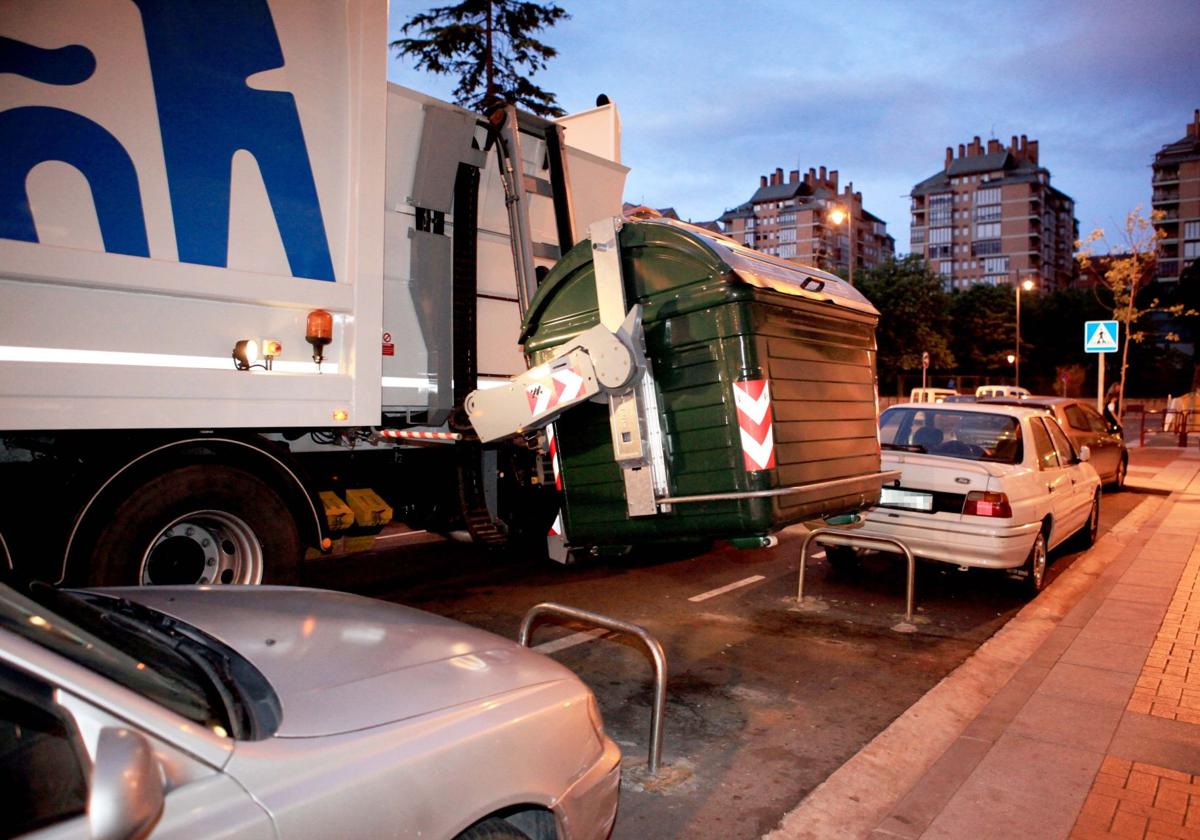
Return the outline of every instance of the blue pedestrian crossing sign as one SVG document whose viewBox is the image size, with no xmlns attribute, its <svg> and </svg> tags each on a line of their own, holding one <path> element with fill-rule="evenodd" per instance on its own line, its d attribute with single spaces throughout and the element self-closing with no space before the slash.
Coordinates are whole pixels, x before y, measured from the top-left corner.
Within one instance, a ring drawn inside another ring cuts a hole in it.
<svg viewBox="0 0 1200 840">
<path fill-rule="evenodd" d="M 1085 321 L 1085 332 L 1084 351 L 1090 353 L 1105 353 L 1116 352 L 1118 348 L 1117 342 L 1119 333 L 1118 321 L 1114 320 Z"/>
</svg>

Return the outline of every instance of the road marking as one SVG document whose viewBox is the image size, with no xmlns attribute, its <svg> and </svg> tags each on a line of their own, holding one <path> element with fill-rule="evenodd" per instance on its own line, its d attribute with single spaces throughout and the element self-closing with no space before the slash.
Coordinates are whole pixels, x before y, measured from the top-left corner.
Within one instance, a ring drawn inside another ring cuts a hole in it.
<svg viewBox="0 0 1200 840">
<path fill-rule="evenodd" d="M 727 585 L 692 597 L 688 599 L 691 602 L 697 603 L 742 587 L 747 586 L 765 579 L 764 575 L 755 575 Z"/>
<path fill-rule="evenodd" d="M 378 535 L 375 541 L 394 539 L 420 535 L 430 533 L 426 530 L 416 530 L 414 531 L 406 531 L 395 533 Z"/>
<path fill-rule="evenodd" d="M 607 635 L 608 631 L 602 628 L 597 628 L 592 630 L 577 632 L 562 638 L 534 646 L 532 650 L 545 654 L 551 654 Z"/>
</svg>

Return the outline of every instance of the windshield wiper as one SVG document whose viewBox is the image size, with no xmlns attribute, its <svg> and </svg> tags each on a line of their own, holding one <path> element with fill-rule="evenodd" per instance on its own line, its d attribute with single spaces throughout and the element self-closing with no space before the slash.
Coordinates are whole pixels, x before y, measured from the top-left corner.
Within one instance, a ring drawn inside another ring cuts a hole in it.
<svg viewBox="0 0 1200 840">
<path fill-rule="evenodd" d="M 227 733 L 232 737 L 238 737 L 245 728 L 246 711 L 236 690 L 237 684 L 232 676 L 229 658 L 218 650 L 214 650 L 181 632 L 170 619 L 151 613 L 147 616 L 142 616 L 143 609 L 124 599 L 110 599 L 114 609 L 103 614 L 103 620 L 129 631 L 153 636 L 199 670 L 224 712 L 226 721 L 234 731 Z"/>
</svg>

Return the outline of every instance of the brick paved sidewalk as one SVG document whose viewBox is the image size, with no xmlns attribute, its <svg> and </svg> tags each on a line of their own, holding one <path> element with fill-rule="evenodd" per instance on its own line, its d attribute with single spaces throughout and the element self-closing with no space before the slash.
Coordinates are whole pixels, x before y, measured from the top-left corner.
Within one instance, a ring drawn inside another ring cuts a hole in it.
<svg viewBox="0 0 1200 840">
<path fill-rule="evenodd" d="M 1200 840 L 1200 775 L 1107 754 L 1093 783 L 1070 836 L 1071 840 L 1190 838 Z M 1200 729 L 1200 544 L 1192 550 L 1126 708 L 1127 713 L 1147 715 Z M 1200 757 L 1182 757 L 1189 770 L 1195 769 Z M 1180 503 L 1200 506 L 1200 493 Z M 1200 510 L 1190 510 L 1191 518 L 1200 520 Z M 1179 731 L 1181 738 L 1189 733 Z"/>
</svg>

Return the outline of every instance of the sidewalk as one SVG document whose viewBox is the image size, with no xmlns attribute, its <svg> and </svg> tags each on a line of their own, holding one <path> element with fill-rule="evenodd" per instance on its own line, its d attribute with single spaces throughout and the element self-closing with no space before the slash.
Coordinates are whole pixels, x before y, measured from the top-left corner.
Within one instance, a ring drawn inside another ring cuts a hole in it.
<svg viewBox="0 0 1200 840">
<path fill-rule="evenodd" d="M 1064 840 L 1200 838 L 1200 452 L 1178 450 L 1178 456 L 1162 470 L 1131 472 L 1130 483 L 1170 494 L 1148 497 L 998 633 L 790 812 L 767 840 L 824 840 L 830 838 L 985 840 L 1017 838 Z"/>
</svg>

